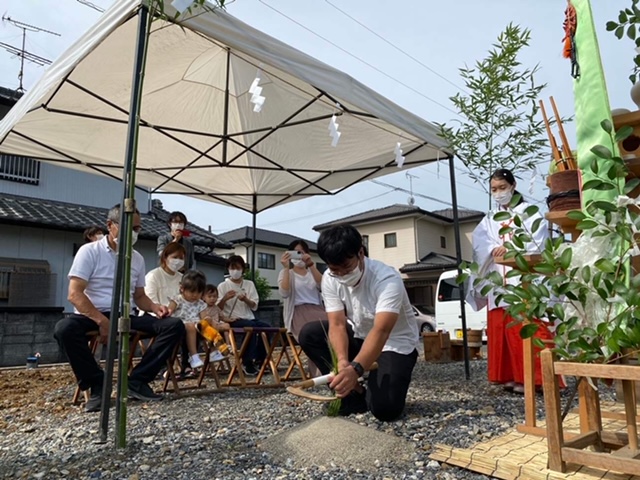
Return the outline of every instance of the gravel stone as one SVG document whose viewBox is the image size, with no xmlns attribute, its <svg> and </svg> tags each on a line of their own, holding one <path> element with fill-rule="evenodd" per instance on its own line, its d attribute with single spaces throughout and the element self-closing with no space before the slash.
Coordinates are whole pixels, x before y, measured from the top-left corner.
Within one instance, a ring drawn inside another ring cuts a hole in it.
<svg viewBox="0 0 640 480">
<path fill-rule="evenodd" d="M 330 420 L 323 415 L 322 404 L 295 397 L 280 389 L 230 389 L 206 395 L 167 396 L 166 401 L 150 403 L 129 402 L 127 414 L 127 448 L 115 450 L 113 435 L 115 409 L 111 410 L 110 438 L 106 444 L 99 444 L 99 414 L 85 414 L 82 406 L 69 406 L 74 387 L 70 381 L 49 382 L 39 399 L 28 398 L 30 388 L 25 388 L 24 397 L 13 397 L 12 403 L 0 403 L 0 478 L 7 479 L 193 480 L 298 479 L 396 479 L 481 480 L 487 476 L 430 460 L 429 455 L 437 444 L 466 448 L 504 433 L 524 420 L 523 396 L 507 392 L 486 382 L 486 360 L 478 360 L 471 363 L 471 380 L 465 380 L 463 363 L 429 364 L 419 360 L 409 389 L 405 414 L 395 422 L 382 423 L 369 413 Z M 349 429 L 333 427 L 303 439 L 307 455 L 303 460 L 282 448 L 282 439 L 293 437 L 311 426 L 343 425 L 349 421 Z M 373 448 L 379 435 L 390 440 L 395 449 L 382 455 Z M 369 433 L 357 442 L 339 436 L 347 430 Z M 600 385 L 601 400 L 612 399 L 612 388 Z M 346 451 L 366 452 L 368 448 L 375 456 L 347 457 Z M 328 432 L 330 449 L 320 449 L 319 437 Z M 0 371 L 0 381 L 10 375 L 24 375 L 18 371 Z M 538 403 L 538 418 L 544 418 L 541 394 Z M 40 368 L 28 375 L 41 375 L 41 381 L 47 381 Z M 564 402 L 569 398 L 566 391 L 561 394 Z"/>
</svg>

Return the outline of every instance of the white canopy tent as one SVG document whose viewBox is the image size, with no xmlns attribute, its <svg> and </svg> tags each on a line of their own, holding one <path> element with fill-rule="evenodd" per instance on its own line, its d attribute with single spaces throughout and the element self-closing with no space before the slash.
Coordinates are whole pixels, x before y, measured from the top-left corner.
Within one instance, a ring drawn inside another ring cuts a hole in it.
<svg viewBox="0 0 640 480">
<path fill-rule="evenodd" d="M 449 159 L 458 260 L 460 256 L 453 159 L 433 125 L 405 110 L 345 74 L 250 27 L 221 10 L 205 11 L 182 19 L 179 24 L 157 20 L 147 30 L 145 0 L 118 0 L 83 37 L 67 50 L 0 123 L 0 153 L 25 156 L 123 180 L 124 190 L 120 226 L 126 237 L 120 244 L 110 323 L 109 349 L 101 415 L 101 440 L 106 440 L 117 323 L 121 334 L 121 363 L 128 357 L 128 322 L 119 322 L 119 311 L 127 321 L 127 293 L 133 207 L 133 183 L 152 192 L 187 195 L 241 208 L 255 214 L 273 206 L 315 195 L 336 193 L 358 182 L 397 171 L 395 147 L 400 142 L 407 168 L 438 159 Z M 121 407 L 125 411 L 117 445 L 123 446 L 126 429 L 126 373 L 123 369 L 118 385 L 117 418 Z M 261 112 L 255 112 L 250 88 L 257 77 L 265 100 Z M 335 114 L 341 135 L 337 146 L 332 146 L 329 124 Z M 175 13 L 167 6 L 169 17 Z"/>
<path fill-rule="evenodd" d="M 156 20 L 151 26 L 141 111 L 136 183 L 154 192 L 188 195 L 233 206 L 255 213 L 282 203 L 309 196 L 337 192 L 360 181 L 396 171 L 394 148 L 399 141 L 408 167 L 450 156 L 434 125 L 405 110 L 345 74 L 253 28 L 219 9 L 183 19 L 179 25 Z M 98 172 L 121 180 L 128 118 L 136 32 L 135 16 L 142 0 L 119 0 L 101 17 L 97 24 L 69 48 L 9 113 L 0 126 L 0 152 L 56 162 L 71 168 Z M 265 102 L 261 112 L 254 112 L 249 88 L 258 75 Z M 341 137 L 336 147 L 331 146 L 328 125 L 335 112 Z"/>
</svg>

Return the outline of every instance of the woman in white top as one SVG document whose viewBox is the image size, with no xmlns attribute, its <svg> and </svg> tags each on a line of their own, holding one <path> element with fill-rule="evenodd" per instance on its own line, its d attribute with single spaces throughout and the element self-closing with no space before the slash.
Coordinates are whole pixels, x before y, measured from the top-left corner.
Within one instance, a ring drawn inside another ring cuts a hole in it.
<svg viewBox="0 0 640 480">
<path fill-rule="evenodd" d="M 299 332 L 305 324 L 320 320 L 327 320 L 327 315 L 322 303 L 320 288 L 323 277 L 310 257 L 308 244 L 303 240 L 295 240 L 289 245 L 288 250 L 280 257 L 283 268 L 280 272 L 278 280 L 279 291 L 284 303 L 284 325 L 292 334 L 297 342 Z M 313 363 L 309 361 L 309 370 L 312 377 L 320 373 Z M 289 252 L 294 250 L 302 254 L 301 258 L 292 260 Z"/>
<path fill-rule="evenodd" d="M 170 300 L 180 294 L 180 284 L 183 275 L 179 271 L 184 265 L 186 252 L 184 247 L 178 243 L 173 242 L 168 244 L 162 252 L 160 259 L 160 267 L 148 272 L 145 278 L 145 292 L 152 301 L 158 304 L 166 306 L 169 305 Z"/>
</svg>

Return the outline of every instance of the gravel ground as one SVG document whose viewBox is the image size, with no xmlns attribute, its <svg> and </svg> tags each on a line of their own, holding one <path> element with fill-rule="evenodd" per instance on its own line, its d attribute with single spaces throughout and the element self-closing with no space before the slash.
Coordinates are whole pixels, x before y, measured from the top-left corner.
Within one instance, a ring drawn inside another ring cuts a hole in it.
<svg viewBox="0 0 640 480">
<path fill-rule="evenodd" d="M 394 479 L 485 479 L 489 477 L 429 460 L 428 456 L 437 443 L 461 447 L 468 447 L 509 430 L 523 419 L 523 397 L 490 385 L 486 382 L 486 360 L 471 363 L 471 381 L 464 381 L 463 363 L 428 364 L 419 359 L 409 393 L 405 415 L 397 422 L 381 423 L 369 414 L 349 416 L 348 421 L 407 440 L 409 451 L 402 457 L 376 459 L 362 468 L 345 467 L 340 458 L 345 449 L 336 444 L 334 457 L 321 464 L 298 467 L 291 461 L 279 461 L 260 448 L 272 437 L 323 415 L 321 404 L 300 399 L 278 389 L 234 389 L 202 396 L 170 398 L 155 404 L 128 403 L 128 448 L 116 451 L 112 438 L 106 446 L 94 443 L 98 436 L 98 414 L 84 414 L 81 406 L 69 406 L 72 389 L 69 370 L 62 367 L 29 371 L 4 371 L 0 373 L 3 400 L 0 406 L 0 478 L 161 480 L 166 479 Z M 26 387 L 22 390 L 11 383 L 11 379 L 36 375 L 40 390 L 33 388 L 38 398 Z"/>
</svg>

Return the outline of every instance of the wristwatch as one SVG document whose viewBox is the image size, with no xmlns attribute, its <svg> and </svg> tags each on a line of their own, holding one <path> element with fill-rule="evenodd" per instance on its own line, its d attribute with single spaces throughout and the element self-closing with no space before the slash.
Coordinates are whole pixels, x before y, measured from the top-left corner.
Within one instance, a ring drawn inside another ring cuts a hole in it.
<svg viewBox="0 0 640 480">
<path fill-rule="evenodd" d="M 364 375 L 364 369 L 361 364 L 355 361 L 350 362 L 350 364 L 354 369 L 359 377 L 360 377 Z"/>
</svg>

